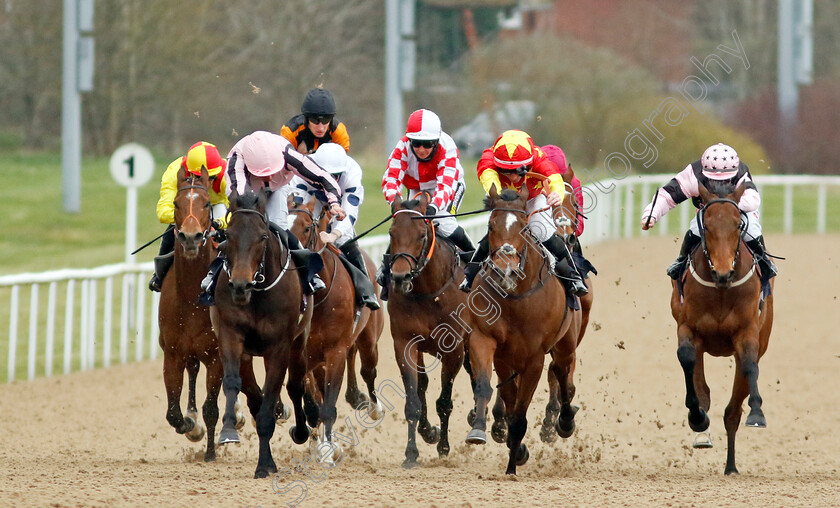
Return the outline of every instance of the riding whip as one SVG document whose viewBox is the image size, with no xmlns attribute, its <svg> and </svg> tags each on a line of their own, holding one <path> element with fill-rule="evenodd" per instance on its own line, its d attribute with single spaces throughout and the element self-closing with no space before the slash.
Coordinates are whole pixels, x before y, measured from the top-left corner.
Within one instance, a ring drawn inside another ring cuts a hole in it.
<svg viewBox="0 0 840 508">
<path fill-rule="evenodd" d="M 161 234 L 154 238 L 131 253 L 132 256 L 136 254 L 156 241 L 161 238 L 174 228 L 174 224 L 170 224 L 166 230 Z"/>
</svg>

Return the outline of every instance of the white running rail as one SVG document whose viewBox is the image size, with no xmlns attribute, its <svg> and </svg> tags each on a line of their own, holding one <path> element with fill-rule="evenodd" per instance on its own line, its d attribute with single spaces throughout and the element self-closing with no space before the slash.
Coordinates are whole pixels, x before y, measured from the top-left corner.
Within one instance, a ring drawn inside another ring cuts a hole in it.
<svg viewBox="0 0 840 508">
<path fill-rule="evenodd" d="M 159 294 L 148 292 L 147 283 L 153 269 L 152 262 L 138 264 L 116 264 L 90 269 L 71 269 L 0 276 L 0 307 L 8 310 L 0 314 L 0 359 L 6 353 L 5 377 L 8 383 L 22 378 L 23 370 L 29 380 L 39 375 L 49 376 L 56 372 L 68 372 L 109 366 L 113 363 L 154 359 L 159 353 L 157 317 Z M 681 235 L 687 229 L 693 207 L 687 203 L 662 219 L 655 230 L 643 233 L 639 227 L 641 210 L 652 198 L 654 190 L 668 181 L 672 175 L 646 175 L 606 181 L 584 186 L 585 231 L 581 239 L 585 246 L 605 241 L 648 234 Z M 762 222 L 766 230 L 788 234 L 805 232 L 826 233 L 829 206 L 833 202 L 835 215 L 839 211 L 840 181 L 839 176 L 763 175 L 754 178 L 764 197 L 771 187 L 782 188 L 781 228 L 768 228 L 768 217 L 763 215 Z M 388 237 L 381 234 L 361 239 L 360 244 L 377 262 L 387 247 Z M 483 237 L 487 216 L 480 215 L 459 221 L 474 239 Z M 807 196 L 806 203 L 795 208 L 794 195 Z M 29 324 L 26 331 L 21 330 L 21 323 Z M 829 201 L 829 190 L 834 199 Z"/>
</svg>

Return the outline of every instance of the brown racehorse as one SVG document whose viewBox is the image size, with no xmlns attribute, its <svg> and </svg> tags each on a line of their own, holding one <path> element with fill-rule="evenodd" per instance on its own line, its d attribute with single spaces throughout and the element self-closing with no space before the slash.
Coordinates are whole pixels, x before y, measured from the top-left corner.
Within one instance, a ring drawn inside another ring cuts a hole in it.
<svg viewBox="0 0 840 508">
<path fill-rule="evenodd" d="M 177 183 L 178 188 L 174 203 L 175 223 L 174 233 L 177 240 L 172 267 L 163 281 L 159 305 L 159 341 L 164 356 L 163 375 L 168 400 L 167 421 L 180 433 L 185 433 L 190 440 L 197 441 L 204 437 L 205 429 L 197 420 L 195 385 L 200 363 L 205 364 L 207 397 L 201 409 L 207 432 L 207 446 L 204 459 L 210 461 L 215 460 L 215 428 L 218 418 L 218 396 L 221 385 L 222 366 L 219 360 L 217 339 L 212 329 L 207 307 L 197 304 L 201 281 L 216 253 L 211 237 L 211 207 L 208 189 L 210 184 L 206 168 L 202 168 L 201 178 L 179 172 Z M 180 403 L 185 367 L 188 372 L 189 392 L 186 416 L 182 415 Z"/>
<path fill-rule="evenodd" d="M 332 245 L 326 246 L 319 236 L 319 231 L 325 231 L 331 217 L 326 209 L 318 221 L 313 214 L 317 199 L 311 199 L 307 204 L 297 205 L 290 196 L 289 202 L 290 224 L 290 231 L 297 236 L 303 246 L 322 255 L 325 267 L 318 273 L 327 286 L 315 295 L 311 330 L 306 348 L 309 367 L 307 396 L 311 396 L 317 406 L 316 418 L 308 417 L 309 425 L 314 427 L 320 422 L 324 424 L 324 435 L 317 438 L 329 444 L 329 448 L 318 446 L 317 459 L 329 462 L 339 451 L 332 437 L 332 428 L 336 419 L 336 404 L 341 388 L 346 362 L 351 351 L 356 345 L 361 353 L 362 375 L 368 387 L 370 417 L 374 420 L 379 420 L 385 411 L 375 395 L 375 382 L 378 357 L 377 343 L 384 327 L 384 310 L 372 311 L 364 306 L 356 322 L 355 317 L 355 297 L 353 283 L 350 276 L 339 257 L 339 250 Z M 371 280 L 375 277 L 372 260 L 364 254 Z M 368 401 L 363 399 L 362 403 L 354 408 L 362 410 L 368 407 Z M 355 379 L 355 371 L 346 374 Z"/>
<path fill-rule="evenodd" d="M 508 428 L 507 442 L 510 452 L 506 474 L 515 474 L 517 465 L 525 464 L 529 456 L 527 447 L 521 443 L 527 429 L 526 413 L 539 381 L 546 354 L 550 352 L 552 373 L 559 382 L 560 411 L 557 426 L 563 429 L 574 429 L 574 411 L 570 403 L 574 392 L 571 382 L 571 369 L 575 359 L 575 351 L 580 335 L 581 313 L 567 308 L 564 286 L 549 271 L 550 263 L 537 243 L 532 240 L 527 232 L 528 218 L 526 210 L 529 189 L 524 185 L 520 194 L 507 189 L 498 195 L 493 186 L 485 205 L 490 211 L 488 231 L 490 249 L 489 268 L 480 272 L 476 290 L 480 290 L 498 311 L 491 320 L 475 314 L 476 306 L 471 305 L 473 330 L 469 345 L 470 359 L 475 379 L 475 421 L 466 441 L 471 444 L 485 444 L 486 409 L 492 394 L 491 380 L 493 365 L 496 370 Z"/>
<path fill-rule="evenodd" d="M 436 236 L 434 224 L 423 218 L 429 197 L 423 192 L 418 199 L 403 202 L 398 196 L 392 204 L 393 221 L 389 231 L 390 241 L 390 263 L 394 288 L 388 301 L 388 308 L 395 353 L 406 392 L 405 416 L 408 424 L 408 440 L 403 467 L 408 468 L 416 466 L 419 453 L 416 443 L 416 431 L 429 444 L 437 443 L 438 456 L 447 456 L 450 450 L 448 435 L 449 419 L 453 406 L 451 395 L 454 380 L 464 362 L 465 345 L 469 332 L 469 313 L 466 309 L 467 295 L 458 289 L 458 285 L 463 279 L 463 271 L 454 247 L 451 243 Z M 436 405 L 441 427 L 432 426 L 427 419 L 426 391 L 428 386 L 428 373 L 441 368 L 442 389 Z M 432 366 L 425 367 L 423 352 L 438 358 Z"/>
<path fill-rule="evenodd" d="M 220 357 L 224 368 L 223 386 L 226 403 L 219 443 L 239 442 L 235 427 L 234 405 L 239 391 L 245 392 L 251 412 L 255 415 L 259 444 L 259 458 L 254 478 L 263 478 L 278 471 L 272 457 L 269 442 L 275 430 L 275 409 L 287 369 L 289 373 L 287 390 L 294 408 L 295 424 L 289 430 L 294 443 L 302 444 L 310 437 L 302 404 L 306 366 L 305 345 L 310 330 L 313 304 L 311 296 L 304 296 L 296 265 L 289 250 L 270 229 L 266 211 L 267 192 L 264 188 L 257 194 L 249 192 L 239 196 L 234 189 L 230 196 L 231 215 L 226 232 L 227 240 L 220 248 L 226 257 L 225 268 L 219 275 L 216 292 L 216 304 L 211 310 L 211 318 L 219 340 Z M 239 376 L 243 357 L 263 356 L 266 371 L 262 392 L 252 377 Z"/>
<path fill-rule="evenodd" d="M 760 282 L 753 259 L 741 237 L 742 220 L 738 202 L 745 188 L 741 186 L 733 191 L 732 186 L 715 184 L 710 190 L 700 185 L 700 196 L 704 204 L 698 216 L 702 243 L 690 256 L 689 275 L 685 280 L 682 296 L 674 280 L 671 301 L 672 314 L 677 324 L 678 346 L 677 354 L 685 376 L 689 426 L 696 432 L 705 432 L 709 426 L 710 390 L 705 380 L 703 358 L 705 353 L 715 356 L 734 356 L 736 369 L 731 398 L 725 410 L 724 420 L 727 437 L 727 455 L 725 474 L 738 473 L 735 463 L 735 438 L 741 418 L 741 405 L 748 395 L 750 411 L 745 424 L 749 427 L 766 427 L 766 421 L 761 408 L 762 401 L 758 388 L 758 361 L 767 349 L 773 321 L 773 297 L 771 293 L 760 305 Z"/>
</svg>

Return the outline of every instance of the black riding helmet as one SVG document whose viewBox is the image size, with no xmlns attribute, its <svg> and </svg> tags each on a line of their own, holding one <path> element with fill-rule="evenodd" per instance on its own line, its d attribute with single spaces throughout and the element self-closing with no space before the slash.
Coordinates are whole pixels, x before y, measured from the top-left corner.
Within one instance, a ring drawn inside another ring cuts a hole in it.
<svg viewBox="0 0 840 508">
<path fill-rule="evenodd" d="M 333 116 L 336 112 L 335 100 L 330 92 L 321 88 L 316 88 L 308 92 L 303 102 L 301 112 L 308 117 L 314 117 Z"/>
</svg>

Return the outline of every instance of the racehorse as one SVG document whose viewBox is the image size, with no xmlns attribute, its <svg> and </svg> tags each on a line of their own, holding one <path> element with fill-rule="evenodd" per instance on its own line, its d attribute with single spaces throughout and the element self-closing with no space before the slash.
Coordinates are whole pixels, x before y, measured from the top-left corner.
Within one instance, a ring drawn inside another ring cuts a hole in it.
<svg viewBox="0 0 840 508">
<path fill-rule="evenodd" d="M 733 189 L 731 185 L 711 182 L 710 189 L 700 185 L 700 196 L 704 205 L 698 213 L 701 246 L 690 255 L 689 273 L 681 289 L 677 281 L 672 282 L 671 312 L 677 324 L 678 344 L 677 355 L 685 376 L 686 390 L 685 406 L 689 409 L 688 422 L 694 432 L 706 432 L 709 426 L 710 390 L 705 380 L 703 357 L 705 353 L 715 356 L 734 356 L 736 369 L 731 397 L 724 414 L 727 443 L 726 475 L 738 472 L 735 463 L 735 438 L 741 418 L 742 404 L 747 395 L 750 409 L 746 422 L 747 427 L 766 427 L 766 421 L 761 408 L 762 401 L 758 388 L 758 361 L 767 349 L 773 318 L 772 278 L 770 282 L 771 292 L 761 303 L 761 285 L 754 260 L 741 238 L 742 216 L 738 203 L 745 186 Z M 695 447 L 712 447 L 709 441 L 695 442 Z"/>
<path fill-rule="evenodd" d="M 476 290 L 480 291 L 496 311 L 492 320 L 475 313 L 479 305 L 471 305 L 473 332 L 470 338 L 469 350 L 475 383 L 475 417 L 472 429 L 467 437 L 467 444 L 482 444 L 486 442 L 486 409 L 492 394 L 491 377 L 494 365 L 499 381 L 498 388 L 503 401 L 507 426 L 507 444 L 510 450 L 507 474 L 516 474 L 516 465 L 523 465 L 530 455 L 522 440 L 527 429 L 526 413 L 540 378 L 547 352 L 552 356 L 551 371 L 559 383 L 560 410 L 557 422 L 558 432 L 571 432 L 574 428 L 574 411 L 570 403 L 574 392 L 571 382 L 571 371 L 580 334 L 581 312 L 567 308 L 565 288 L 549 271 L 550 262 L 537 243 L 531 239 L 527 230 L 528 218 L 526 210 L 529 189 L 524 185 L 521 191 L 505 190 L 499 195 L 493 186 L 485 203 L 490 212 L 488 231 L 490 253 L 486 268 L 480 272 Z M 494 434 L 504 429 L 494 429 Z"/>
<path fill-rule="evenodd" d="M 310 331 L 313 306 L 311 296 L 304 296 L 300 279 L 295 272 L 298 268 L 290 251 L 270 228 L 266 212 L 267 190 L 262 188 L 258 194 L 249 192 L 239 195 L 234 188 L 230 195 L 231 215 L 226 231 L 227 241 L 219 247 L 226 259 L 217 284 L 215 305 L 211 310 L 211 318 L 218 337 L 220 355 L 224 370 L 223 385 L 226 403 L 219 443 L 239 442 L 239 436 L 235 429 L 234 405 L 240 389 L 246 394 L 249 407 L 255 418 L 259 442 L 259 455 L 255 478 L 263 478 L 278 471 L 268 444 L 275 428 L 275 408 L 287 369 L 289 374 L 287 390 L 294 408 L 295 424 L 289 431 L 295 444 L 303 444 L 309 438 L 302 402 L 306 369 L 306 341 Z M 241 363 L 250 363 L 251 356 L 263 356 L 265 365 L 265 382 L 261 392 L 253 376 L 240 376 Z"/>
<path fill-rule="evenodd" d="M 174 233 L 177 240 L 172 267 L 163 281 L 159 305 L 159 343 L 164 354 L 163 374 L 168 403 L 166 418 L 170 425 L 193 441 L 201 440 L 206 430 L 198 420 L 195 387 L 200 364 L 205 364 L 207 397 L 201 409 L 207 432 L 207 444 L 204 461 L 215 461 L 215 428 L 218 418 L 218 398 L 222 376 L 222 365 L 219 359 L 217 340 L 212 328 L 207 308 L 198 304 L 200 283 L 216 253 L 211 237 L 211 207 L 208 189 L 210 184 L 206 168 L 202 168 L 201 176 L 185 175 L 184 171 L 178 171 L 177 190 L 174 202 Z M 188 373 L 189 387 L 187 414 L 182 416 L 180 402 L 185 367 Z"/>
<path fill-rule="evenodd" d="M 436 236 L 434 223 L 424 217 L 429 198 L 428 194 L 422 192 L 417 199 L 403 201 L 398 196 L 392 203 L 392 223 L 389 231 L 391 255 L 384 261 L 390 264 L 394 288 L 388 301 L 388 310 L 395 353 L 406 392 L 405 416 L 408 424 L 408 440 L 403 468 L 417 467 L 418 451 L 415 432 L 419 432 L 426 443 L 435 444 L 440 457 L 447 456 L 450 450 L 448 434 L 449 420 L 453 406 L 451 397 L 454 380 L 464 362 L 466 341 L 469 335 L 469 314 L 466 310 L 467 295 L 458 289 L 458 285 L 463 279 L 463 269 L 453 244 Z M 432 426 L 427 419 L 426 391 L 428 386 L 428 373 L 441 367 L 442 390 L 436 404 L 441 427 Z M 435 364 L 426 368 L 422 353 L 437 357 Z"/>
<path fill-rule="evenodd" d="M 315 411 L 307 411 L 309 425 L 315 427 L 320 420 L 324 425 L 323 441 L 331 444 L 328 449 L 318 446 L 317 455 L 318 460 L 329 460 L 338 454 L 337 444 L 332 440 L 332 428 L 336 419 L 336 404 L 341 388 L 346 363 L 352 368 L 349 357 L 352 350 L 355 355 L 356 346 L 360 350 L 362 363 L 361 375 L 367 384 L 369 399 L 362 398 L 354 408 L 361 410 L 369 408 L 371 419 L 379 421 L 384 411 L 375 394 L 376 367 L 378 360 L 377 343 L 384 327 L 384 311 L 372 311 L 365 306 L 360 309 L 361 313 L 356 320 L 355 293 L 351 277 L 340 258 L 340 251 L 333 245 L 327 245 L 320 239 L 319 232 L 325 231 L 330 219 L 329 211 L 324 208 L 319 219 L 313 215 L 316 199 L 312 199 L 306 204 L 298 204 L 289 196 L 290 231 L 297 236 L 303 246 L 322 255 L 324 267 L 319 274 L 327 286 L 315 295 L 311 330 L 306 347 L 309 373 L 307 377 L 308 387 L 305 402 L 313 402 L 318 405 Z M 375 278 L 372 261 L 365 253 L 370 279 Z M 348 370 L 347 377 L 355 379 L 355 373 Z"/>
</svg>

